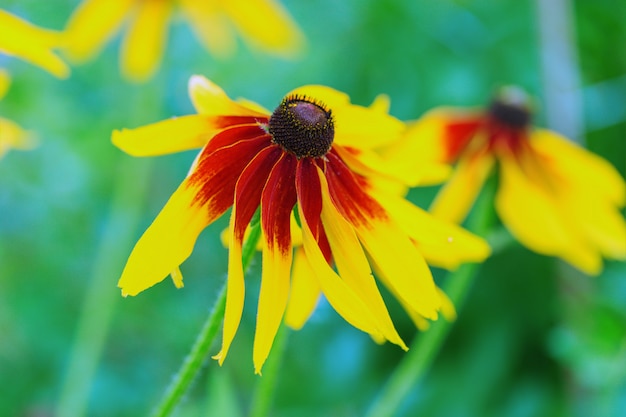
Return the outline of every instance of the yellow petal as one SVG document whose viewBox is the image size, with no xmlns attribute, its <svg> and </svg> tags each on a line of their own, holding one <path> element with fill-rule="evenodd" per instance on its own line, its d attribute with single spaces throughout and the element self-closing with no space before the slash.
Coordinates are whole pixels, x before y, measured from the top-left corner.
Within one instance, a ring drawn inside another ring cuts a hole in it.
<svg viewBox="0 0 626 417">
<path fill-rule="evenodd" d="M 184 287 L 183 281 L 183 277 L 179 267 L 176 267 L 170 274 L 170 275 L 175 286 L 175 287 L 179 289 Z"/>
<path fill-rule="evenodd" d="M 418 249 L 429 264 L 452 270 L 457 268 L 463 262 L 483 262 L 490 254 L 490 248 L 485 240 L 456 225 L 435 217 L 404 199 L 378 191 L 373 195 L 388 212 L 393 219 L 409 236 L 416 244 Z"/>
<path fill-rule="evenodd" d="M 304 37 L 295 23 L 283 7 L 278 3 L 272 0 L 230 0 L 221 4 L 245 39 L 252 44 L 270 52 L 287 56 L 294 56 L 304 45 Z"/>
<path fill-rule="evenodd" d="M 246 106 L 245 104 L 239 103 L 230 99 L 224 91 L 216 84 L 204 77 L 199 75 L 195 75 L 190 78 L 188 88 L 191 99 L 198 113 L 207 115 L 224 116 L 251 116 L 268 117 L 267 113 L 258 112 L 260 105 L 255 108 Z"/>
<path fill-rule="evenodd" d="M 0 99 L 1 99 L 5 96 L 7 91 L 8 91 L 11 81 L 10 75 L 4 69 L 0 69 Z"/>
<path fill-rule="evenodd" d="M 162 1 L 144 1 L 139 3 L 136 14 L 123 42 L 121 52 L 121 66 L 122 72 L 129 80 L 137 82 L 145 81 L 153 75 L 162 57 L 167 37 L 167 28 L 172 6 L 170 2 Z"/>
<path fill-rule="evenodd" d="M 218 361 L 220 366 L 223 364 L 238 328 L 243 310 L 245 293 L 244 272 L 242 262 L 242 242 L 234 236 L 234 226 L 236 206 L 233 206 L 233 210 L 231 214 L 229 230 L 231 244 L 229 248 L 227 290 L 227 295 L 224 318 L 222 348 L 219 353 L 212 357 Z"/>
<path fill-rule="evenodd" d="M 475 154 L 468 158 L 462 158 L 457 165 L 453 175 L 440 191 L 433 202 L 429 210 L 434 216 L 450 222 L 461 223 L 465 218 L 470 210 L 493 166 L 493 156 L 486 154 Z"/>
<path fill-rule="evenodd" d="M 263 260 L 262 277 L 257 316 L 257 322 L 254 341 L 253 360 L 256 374 L 260 374 L 263 365 L 268 356 L 285 311 L 289 294 L 290 282 L 290 273 L 292 257 L 292 248 L 284 252 L 277 247 L 269 245 L 263 250 Z"/>
<path fill-rule="evenodd" d="M 30 150 L 37 146 L 37 142 L 34 134 L 21 128 L 21 127 L 9 119 L 0 118 L 0 159 L 11 149 L 26 150 Z"/>
<path fill-rule="evenodd" d="M 326 298 L 333 308 L 349 323 L 358 329 L 377 337 L 384 337 L 377 327 L 376 321 L 367 307 L 364 303 L 329 266 L 324 257 L 309 227 L 306 223 L 304 215 L 300 206 L 298 206 L 299 214 L 302 221 L 303 244 L 306 255 L 306 259 Z"/>
<path fill-rule="evenodd" d="M 302 328 L 314 311 L 321 293 L 321 288 L 308 262 L 303 247 L 297 249 L 294 257 L 290 295 L 288 305 L 285 314 L 285 323 L 292 328 L 298 330 Z"/>
<path fill-rule="evenodd" d="M 133 296 L 163 280 L 183 262 L 188 258 L 192 251 L 199 233 L 215 219 L 209 217 L 209 211 L 204 207 L 193 204 L 198 190 L 188 185 L 186 179 L 173 194 L 165 206 L 151 225 L 136 244 L 128 260 L 118 284 L 124 296 L 129 295 Z"/>
<path fill-rule="evenodd" d="M 206 1 L 188 0 L 180 0 L 181 7 L 199 41 L 213 54 L 219 57 L 231 56 L 236 48 L 236 44 L 234 34 L 229 26 L 227 17 L 216 3 Z"/>
<path fill-rule="evenodd" d="M 112 143 L 125 152 L 134 156 L 154 156 L 195 149 L 202 147 L 219 131 L 224 129 L 216 127 L 209 118 L 199 115 L 190 115 L 170 119 L 133 129 L 114 130 L 112 134 Z"/>
<path fill-rule="evenodd" d="M 288 94 L 299 94 L 318 101 L 330 109 L 335 121 L 335 144 L 360 149 L 371 149 L 389 145 L 399 139 L 405 128 L 404 124 L 394 117 L 382 112 L 375 106 L 371 108 L 361 106 L 350 103 L 349 96 L 329 87 L 317 85 L 308 85 L 293 90 Z"/>
<path fill-rule="evenodd" d="M 66 64 L 56 55 L 51 51 L 51 47 L 58 46 L 61 41 L 60 36 L 58 32 L 48 30 L 40 28 L 20 18 L 0 9 L 0 48 L 0 52 L 16 56 L 47 71 L 60 78 L 65 78 L 69 75 L 70 71 Z"/>
<path fill-rule="evenodd" d="M 99 52 L 107 41 L 116 33 L 130 11 L 132 5 L 136 3 L 135 0 L 87 0 L 82 2 L 69 19 L 65 32 L 65 51 L 70 60 L 77 62 L 84 62 Z"/>
<path fill-rule="evenodd" d="M 320 179 L 322 190 L 322 209 L 321 218 L 340 276 L 344 281 L 370 309 L 380 331 L 386 339 L 408 351 L 408 349 L 396 331 L 383 300 L 374 280 L 367 258 L 352 227 L 340 214 L 334 206 L 330 198 L 328 186 L 324 177 L 320 172 Z"/>
<path fill-rule="evenodd" d="M 514 157 L 502 155 L 500 161 L 500 183 L 495 203 L 497 212 L 502 221 L 515 237 L 523 244 L 532 250 L 542 254 L 559 256 L 588 274 L 596 275 L 601 270 L 601 260 L 597 251 L 588 246 L 581 235 L 579 226 L 571 222 L 571 218 L 567 208 L 562 206 L 547 180 L 543 182 L 533 181 L 525 176 Z"/>
</svg>

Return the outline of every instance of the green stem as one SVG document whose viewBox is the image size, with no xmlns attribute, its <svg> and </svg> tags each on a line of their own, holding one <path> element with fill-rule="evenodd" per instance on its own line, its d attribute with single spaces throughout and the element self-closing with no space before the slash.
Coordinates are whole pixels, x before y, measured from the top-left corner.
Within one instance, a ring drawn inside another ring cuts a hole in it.
<svg viewBox="0 0 626 417">
<path fill-rule="evenodd" d="M 275 390 L 278 380 L 278 374 L 287 342 L 288 330 L 282 325 L 279 330 L 272 345 L 272 353 L 264 366 L 263 377 L 259 379 L 256 391 L 252 403 L 250 417 L 265 417 L 269 414 L 274 397 Z"/>
<path fill-rule="evenodd" d="M 366 417 L 381 417 L 392 416 L 409 392 L 424 376 L 429 370 L 453 324 L 449 321 L 441 319 L 431 324 L 430 328 L 415 339 L 406 355 L 396 368 L 367 413 Z M 455 307 L 460 310 L 472 285 L 480 264 L 473 263 L 463 265 L 448 276 L 443 289 Z M 468 230 L 484 237 L 490 229 L 494 216 L 492 205 L 495 183 L 493 179 L 487 185 L 475 207 L 474 214 L 468 223 Z"/>
<path fill-rule="evenodd" d="M 208 355 L 213 341 L 220 327 L 224 317 L 226 300 L 226 285 L 221 290 L 213 309 L 209 315 L 191 350 L 171 384 L 168 388 L 162 400 L 153 413 L 153 417 L 164 417 L 170 415 L 190 386 L 203 364 Z M 261 233 L 258 212 L 251 222 L 251 230 L 242 250 L 242 262 L 245 271 L 247 269 L 254 255 Z"/>
</svg>

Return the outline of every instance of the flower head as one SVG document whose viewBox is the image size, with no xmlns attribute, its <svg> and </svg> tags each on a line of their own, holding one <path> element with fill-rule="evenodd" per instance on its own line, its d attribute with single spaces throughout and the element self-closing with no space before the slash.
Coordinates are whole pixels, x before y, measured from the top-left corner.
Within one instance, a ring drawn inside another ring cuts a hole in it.
<svg viewBox="0 0 626 417">
<path fill-rule="evenodd" d="M 163 54 L 169 24 L 178 8 L 190 24 L 196 36 L 206 49 L 218 56 L 228 55 L 235 46 L 235 39 L 232 33 L 233 26 L 251 44 L 271 53 L 293 55 L 303 43 L 303 37 L 285 10 L 275 0 L 231 0 L 227 1 L 205 0 L 84 0 L 68 21 L 66 31 L 66 51 L 71 59 L 77 62 L 85 61 L 95 55 L 126 21 L 129 25 L 123 40 L 121 52 L 121 71 L 129 80 L 144 81 L 154 73 Z"/>
<path fill-rule="evenodd" d="M 0 52 L 18 57 L 32 64 L 39 66 L 54 75 L 60 78 L 66 78 L 69 74 L 69 69 L 65 63 L 57 56 L 52 51 L 53 48 L 58 46 L 60 42 L 60 34 L 57 32 L 40 28 L 18 17 L 0 9 Z"/>
<path fill-rule="evenodd" d="M 617 171 L 605 160 L 572 143 L 557 133 L 532 126 L 532 110 L 526 94 L 517 88 L 507 87 L 498 94 L 487 109 L 466 110 L 451 108 L 436 109 L 428 113 L 410 128 L 406 138 L 413 143 L 428 142 L 423 148 L 430 150 L 430 157 L 437 161 L 456 164 L 455 172 L 433 202 L 431 212 L 438 217 L 459 223 L 465 218 L 487 177 L 497 168 L 499 184 L 495 202 L 495 208 L 502 222 L 521 243 L 539 253 L 559 257 L 588 274 L 596 275 L 602 270 L 602 257 L 626 260 L 626 224 L 619 210 L 626 202 L 626 184 Z"/>
<path fill-rule="evenodd" d="M 406 349 L 391 320 L 372 274 L 370 260 L 384 282 L 412 314 L 434 320 L 444 301 L 414 237 L 424 233 L 427 247 L 449 248 L 453 261 L 482 260 L 489 252 L 484 242 L 455 226 L 429 221 L 427 214 L 396 196 L 384 202 L 378 200 L 380 193 L 371 186 L 370 178 L 383 175 L 392 178 L 403 178 L 405 173 L 384 168 L 371 149 L 397 139 L 404 128 L 403 124 L 380 109 L 353 105 L 345 94 L 323 86 L 309 86 L 296 89 L 287 95 L 271 114 L 254 103 L 231 101 L 219 87 L 203 77 L 193 76 L 190 82 L 190 95 L 199 114 L 180 117 L 136 129 L 113 132 L 112 141 L 131 155 L 146 156 L 202 147 L 188 175 L 134 248 L 118 283 L 124 295 L 134 295 L 166 278 L 172 271 L 177 285 L 183 285 L 178 267 L 190 254 L 200 232 L 231 207 L 227 296 L 222 350 L 216 357 L 222 364 L 239 325 L 244 303 L 244 273 L 242 265 L 242 246 L 247 226 L 259 206 L 263 245 L 263 263 L 253 358 L 256 371 L 260 372 L 283 317 L 293 327 L 300 328 L 311 313 L 321 292 L 345 320 L 379 340 L 388 340 Z M 292 213 L 299 219 L 299 227 L 293 226 Z"/>
</svg>

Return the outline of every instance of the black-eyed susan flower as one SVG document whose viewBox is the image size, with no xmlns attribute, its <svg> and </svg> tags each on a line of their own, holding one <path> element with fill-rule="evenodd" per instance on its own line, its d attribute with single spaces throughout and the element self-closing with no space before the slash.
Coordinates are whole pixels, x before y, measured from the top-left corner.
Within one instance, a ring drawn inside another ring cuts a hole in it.
<svg viewBox="0 0 626 417">
<path fill-rule="evenodd" d="M 430 153 L 434 160 L 455 164 L 455 171 L 432 203 L 431 212 L 438 217 L 455 222 L 463 221 L 489 174 L 497 168 L 499 184 L 495 200 L 495 207 L 499 217 L 515 238 L 530 249 L 542 254 L 559 257 L 590 275 L 598 274 L 602 268 L 602 257 L 626 260 L 626 224 L 618 208 L 624 205 L 626 197 L 626 184 L 619 174 L 608 162 L 571 142 L 553 131 L 532 127 L 532 114 L 527 97 L 520 89 L 509 87 L 503 89 L 487 109 L 472 109 L 442 108 L 431 111 L 409 128 L 407 139 Z"/>
<path fill-rule="evenodd" d="M 166 42 L 169 24 L 179 10 L 183 18 L 189 22 L 197 38 L 208 51 L 217 56 L 226 56 L 236 47 L 234 28 L 249 44 L 271 53 L 288 56 L 298 51 L 303 42 L 303 36 L 284 8 L 274 0 L 232 0 L 226 1 L 206 0 L 84 0 L 71 17 L 66 28 L 66 51 L 70 59 L 76 62 L 84 62 L 99 52 L 107 41 L 126 23 L 126 30 L 120 51 L 121 69 L 124 76 L 133 81 L 144 81 L 154 73 L 162 57 Z"/>
<path fill-rule="evenodd" d="M 59 46 L 61 38 L 58 32 L 41 28 L 34 25 L 0 8 L 0 52 L 8 55 L 15 56 L 34 65 L 38 66 L 60 78 L 66 78 L 69 74 L 69 68 L 58 56 L 54 54 L 53 49 Z"/>
<path fill-rule="evenodd" d="M 190 95 L 199 114 L 180 117 L 131 130 L 114 131 L 112 142 L 132 156 L 151 156 L 202 147 L 187 176 L 132 251 L 119 282 L 123 295 L 135 295 L 171 275 L 177 287 L 183 285 L 179 266 L 191 253 L 199 233 L 231 207 L 227 295 L 222 348 L 216 358 L 223 363 L 239 325 L 244 303 L 244 271 L 242 265 L 242 245 L 247 227 L 259 206 L 263 245 L 263 263 L 253 358 L 256 373 L 260 371 L 288 307 L 288 323 L 299 328 L 308 317 L 321 293 L 347 322 L 380 340 L 387 340 L 406 349 L 391 320 L 372 274 L 370 263 L 380 272 L 381 279 L 411 312 L 429 319 L 435 319 L 444 302 L 415 239 L 433 242 L 450 249 L 452 258 L 485 258 L 489 250 L 485 242 L 455 226 L 438 228 L 442 222 L 431 222 L 427 215 L 397 197 L 383 203 L 370 185 L 370 178 L 380 176 L 402 179 L 405 173 L 383 165 L 372 149 L 397 139 L 405 126 L 378 107 L 368 108 L 352 104 L 347 95 L 323 86 L 301 87 L 289 93 L 272 113 L 251 102 L 231 100 L 219 87 L 203 77 L 195 76 L 190 80 Z"/>
</svg>

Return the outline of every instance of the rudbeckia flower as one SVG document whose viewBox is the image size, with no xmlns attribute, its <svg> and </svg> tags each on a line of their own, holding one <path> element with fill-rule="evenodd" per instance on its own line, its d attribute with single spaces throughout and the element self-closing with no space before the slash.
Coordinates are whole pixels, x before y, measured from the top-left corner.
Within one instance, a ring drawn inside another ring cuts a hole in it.
<svg viewBox="0 0 626 417">
<path fill-rule="evenodd" d="M 620 175 L 608 162 L 575 144 L 553 131 L 533 127 L 531 123 L 532 114 L 527 97 L 523 91 L 513 87 L 503 89 L 487 109 L 472 109 L 442 108 L 431 111 L 409 128 L 407 140 L 429 150 L 434 160 L 455 164 L 455 171 L 433 202 L 430 210 L 436 217 L 455 222 L 462 222 L 489 175 L 497 169 L 499 183 L 495 201 L 495 208 L 502 222 L 519 242 L 538 253 L 561 258 L 587 274 L 596 275 L 602 271 L 602 257 L 626 260 L 626 224 L 619 210 L 626 201 L 626 184 Z"/>
<path fill-rule="evenodd" d="M 207 0 L 85 0 L 72 15 L 66 27 L 66 51 L 70 59 L 76 62 L 86 61 L 102 49 L 105 43 L 126 23 L 127 28 L 121 47 L 121 69 L 124 76 L 133 81 L 144 81 L 154 73 L 163 54 L 169 24 L 177 7 L 182 12 L 182 16 L 189 22 L 196 36 L 205 48 L 215 55 L 222 56 L 229 54 L 236 46 L 233 27 L 252 45 L 268 52 L 288 56 L 297 52 L 303 42 L 303 36 L 286 11 L 275 0 L 231 0 L 227 1 Z"/>
<path fill-rule="evenodd" d="M 131 130 L 114 131 L 112 142 L 132 156 L 152 156 L 195 148 L 202 148 L 186 177 L 132 251 L 119 282 L 123 295 L 134 295 L 172 275 L 177 286 L 183 285 L 179 267 L 191 253 L 199 233 L 231 207 L 227 295 L 222 348 L 216 357 L 221 365 L 225 358 L 239 325 L 244 303 L 244 271 L 242 265 L 242 246 L 247 227 L 259 207 L 263 244 L 262 259 L 263 263 L 253 355 L 254 369 L 258 373 L 267 357 L 288 305 L 291 325 L 298 328 L 306 320 L 321 292 L 344 320 L 378 340 L 387 340 L 406 349 L 392 322 L 373 276 L 370 263 L 380 272 L 381 281 L 412 311 L 428 319 L 435 319 L 444 302 L 414 237 L 423 234 L 425 240 L 449 249 L 453 257 L 483 258 L 489 253 L 485 242 L 454 225 L 438 227 L 442 222 L 430 222 L 428 215 L 398 197 L 382 202 L 370 184 L 370 178 L 380 176 L 403 179 L 406 173 L 384 166 L 371 149 L 397 139 L 404 128 L 404 124 L 377 108 L 368 108 L 352 104 L 347 95 L 324 86 L 310 86 L 299 88 L 286 95 L 272 113 L 249 101 L 233 101 L 219 87 L 203 77 L 195 76 L 190 79 L 190 95 L 199 114 L 179 117 Z M 294 243 L 301 244 L 294 255 Z"/>
<path fill-rule="evenodd" d="M 54 75 L 60 78 L 66 78 L 69 74 L 69 69 L 65 63 L 57 56 L 52 51 L 53 48 L 58 46 L 60 42 L 60 33 L 40 28 L 18 17 L 0 9 L 0 53 L 15 56 L 23 60 L 40 67 Z"/>
</svg>

